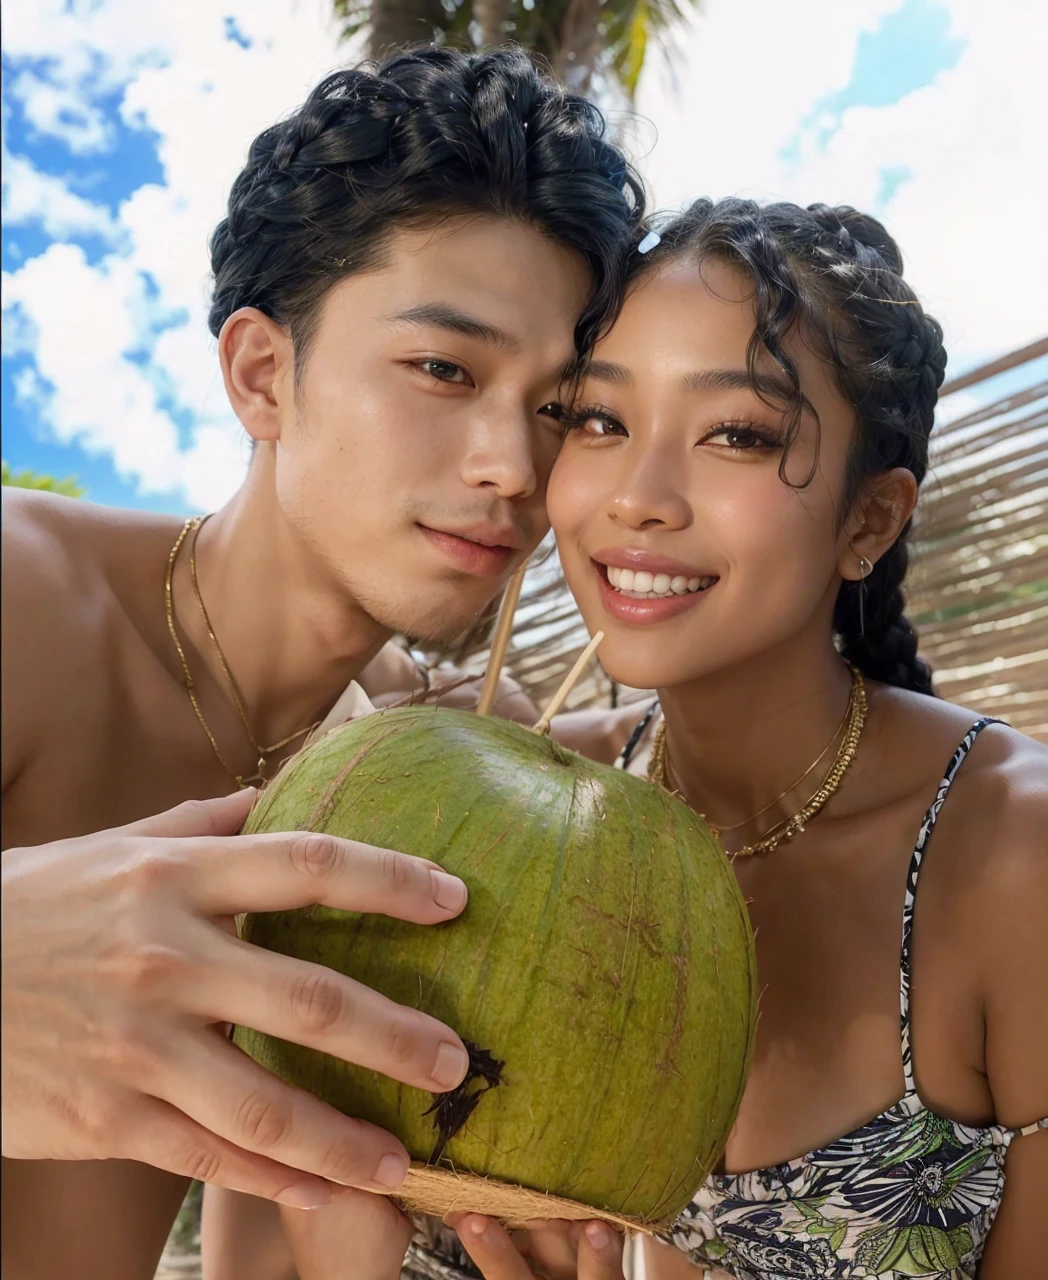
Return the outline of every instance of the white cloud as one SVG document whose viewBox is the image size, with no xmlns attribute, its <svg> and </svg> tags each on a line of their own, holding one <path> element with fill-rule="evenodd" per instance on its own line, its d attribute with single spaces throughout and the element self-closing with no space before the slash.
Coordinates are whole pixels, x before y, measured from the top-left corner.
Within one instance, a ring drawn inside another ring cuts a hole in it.
<svg viewBox="0 0 1048 1280">
<path fill-rule="evenodd" d="M 111 141 L 112 130 L 101 110 L 87 101 L 78 88 L 71 85 L 57 86 L 35 72 L 26 71 L 16 76 L 9 83 L 9 92 L 20 104 L 27 122 L 36 133 L 59 138 L 73 153 L 82 154 L 104 150 Z"/>
<path fill-rule="evenodd" d="M 742 195 L 849 204 L 873 210 L 885 169 L 909 171 L 881 214 L 904 250 L 908 275 L 931 310 L 942 318 L 955 369 L 1045 335 L 1044 289 L 1048 288 L 1048 240 L 1034 227 L 1044 216 L 1048 183 L 1041 160 L 1048 123 L 1043 57 L 1048 28 L 1048 12 L 1033 0 L 944 0 L 954 36 L 966 43 L 957 65 L 891 106 L 847 108 L 825 148 L 812 144 L 818 129 L 803 130 L 798 161 L 786 163 L 780 152 L 795 137 L 813 104 L 847 84 L 860 35 L 900 5 L 900 0 L 800 0 L 792 5 L 706 0 L 686 41 L 680 94 L 675 99 L 657 68 L 645 76 L 638 105 L 659 123 L 659 142 L 643 166 L 659 203 L 672 207 L 698 195 Z"/>
<path fill-rule="evenodd" d="M 25 156 L 13 155 L 8 150 L 6 134 L 0 142 L 0 165 L 2 169 L 2 217 L 7 226 L 39 225 L 47 235 L 57 240 L 87 235 L 99 236 L 109 244 L 120 239 L 120 227 L 108 209 L 85 199 L 72 191 L 62 179 L 39 171 Z"/>
<path fill-rule="evenodd" d="M 46 59 L 48 98 L 39 84 L 22 87 L 36 129 L 60 134 L 60 103 L 81 100 L 89 122 L 94 94 L 122 90 L 120 113 L 126 125 L 155 132 L 165 180 L 141 186 L 121 205 L 116 220 L 19 156 L 4 158 L 13 166 L 10 196 L 5 172 L 5 217 L 10 206 L 18 222 L 38 221 L 55 240 L 69 240 L 89 232 L 121 240 L 118 250 L 92 266 L 74 244 L 56 244 L 3 279 L 6 328 L 25 344 L 30 333 L 37 369 L 51 389 L 34 386 L 40 414 L 57 438 L 111 454 L 115 469 L 145 491 L 182 490 L 190 506 L 209 509 L 227 500 L 243 476 L 249 452 L 242 432 L 227 404 L 207 326 L 209 233 L 223 215 L 228 191 L 255 134 L 301 102 L 322 75 L 343 61 L 325 0 L 241 0 L 219 7 L 206 0 L 154 7 L 124 0 L 67 9 L 64 0 L 48 0 L 4 16 L 7 57 Z M 181 449 L 178 427 L 161 392 L 171 392 L 194 422 L 190 447 Z M 224 18 L 228 15 L 254 44 L 247 49 L 225 37 Z M 179 323 L 155 333 L 158 314 L 183 313 Z M 150 353 L 145 368 L 127 353 L 145 345 Z M 156 286 L 157 298 L 146 298 L 144 276 Z M 87 123 L 79 140 L 87 150 Z"/>
</svg>

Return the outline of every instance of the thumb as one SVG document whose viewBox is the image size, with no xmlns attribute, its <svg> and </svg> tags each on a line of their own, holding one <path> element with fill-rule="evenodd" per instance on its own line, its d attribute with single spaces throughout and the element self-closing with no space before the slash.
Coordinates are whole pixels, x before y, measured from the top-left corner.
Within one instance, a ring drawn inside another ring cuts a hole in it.
<svg viewBox="0 0 1048 1280">
<path fill-rule="evenodd" d="M 258 793 L 256 788 L 244 788 L 227 796 L 204 800 L 189 800 L 160 814 L 143 819 L 122 828 L 123 833 L 131 835 L 147 835 L 155 837 L 230 836 L 238 834 L 245 822 Z"/>
</svg>

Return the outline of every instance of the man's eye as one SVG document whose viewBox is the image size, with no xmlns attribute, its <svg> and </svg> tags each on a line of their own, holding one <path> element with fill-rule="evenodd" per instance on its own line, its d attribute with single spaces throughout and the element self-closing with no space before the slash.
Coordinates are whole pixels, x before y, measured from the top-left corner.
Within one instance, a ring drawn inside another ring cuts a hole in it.
<svg viewBox="0 0 1048 1280">
<path fill-rule="evenodd" d="M 438 381 L 450 383 L 469 384 L 471 380 L 466 372 L 460 366 L 448 361 L 436 359 L 427 359 L 419 362 L 418 367 Z"/>
</svg>

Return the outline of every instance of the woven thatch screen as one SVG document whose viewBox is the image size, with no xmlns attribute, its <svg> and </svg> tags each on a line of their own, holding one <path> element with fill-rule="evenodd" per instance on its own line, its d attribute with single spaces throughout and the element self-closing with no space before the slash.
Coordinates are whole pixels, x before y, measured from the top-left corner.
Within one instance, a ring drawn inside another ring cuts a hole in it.
<svg viewBox="0 0 1048 1280">
<path fill-rule="evenodd" d="M 932 469 L 924 484 L 913 541 L 913 567 L 909 580 L 909 613 L 920 629 L 922 653 L 934 669 L 941 696 L 998 717 L 1048 743 L 1048 372 L 1046 339 L 944 385 L 933 443 Z M 551 549 L 528 572 L 506 666 L 540 704 L 550 695 L 588 639 Z M 595 667 L 575 688 L 569 705 L 579 707 L 613 696 L 609 680 Z M 473 670 L 483 670 L 487 649 L 478 649 L 463 664 Z M 1012 389 L 994 397 L 994 384 L 1007 378 Z M 624 701 L 640 692 L 619 689 L 615 695 Z"/>
</svg>

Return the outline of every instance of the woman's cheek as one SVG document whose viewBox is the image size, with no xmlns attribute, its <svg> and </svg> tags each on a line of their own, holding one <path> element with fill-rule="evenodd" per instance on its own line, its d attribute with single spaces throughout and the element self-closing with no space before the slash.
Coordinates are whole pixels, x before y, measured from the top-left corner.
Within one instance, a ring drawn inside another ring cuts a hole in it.
<svg viewBox="0 0 1048 1280">
<path fill-rule="evenodd" d="M 584 468 L 579 465 L 573 457 L 570 442 L 565 443 L 551 471 L 547 491 L 547 510 L 553 531 L 559 540 L 563 539 L 567 545 L 576 540 L 585 522 L 585 515 L 592 501 L 592 480 L 587 480 Z"/>
</svg>

